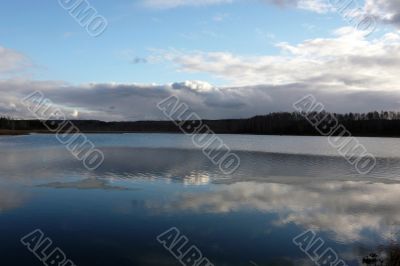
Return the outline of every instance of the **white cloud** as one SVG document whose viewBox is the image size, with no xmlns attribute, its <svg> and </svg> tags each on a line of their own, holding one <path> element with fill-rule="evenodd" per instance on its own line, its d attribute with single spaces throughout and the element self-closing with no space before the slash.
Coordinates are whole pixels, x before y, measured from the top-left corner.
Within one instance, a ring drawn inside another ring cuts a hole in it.
<svg viewBox="0 0 400 266">
<path fill-rule="evenodd" d="M 186 82 L 176 83 L 175 83 L 172 85 L 174 89 L 187 88 L 195 92 L 199 92 L 200 93 L 205 92 L 209 92 L 213 91 L 214 87 L 210 84 L 208 82 L 200 81 L 184 81 Z"/>
<path fill-rule="evenodd" d="M 397 0 L 365 0 L 365 5 L 354 8 L 364 10 L 368 14 L 372 15 L 380 21 L 384 23 L 392 24 L 400 27 L 400 2 Z M 351 9 L 358 4 L 356 1 L 352 2 L 338 2 L 338 5 L 332 5 L 330 1 L 324 0 L 258 0 L 266 3 L 282 7 L 289 7 L 301 9 L 319 13 L 323 13 L 332 12 L 342 5 L 342 9 L 346 4 Z M 239 0 L 142 0 L 145 6 L 155 8 L 165 9 L 186 6 L 201 6 L 221 4 L 229 4 L 235 2 L 239 2 Z"/>
<path fill-rule="evenodd" d="M 27 68 L 31 66 L 31 63 L 29 59 L 24 55 L 16 51 L 0 46 L 0 75 L 7 75 L 26 70 Z"/>
<path fill-rule="evenodd" d="M 350 27 L 346 27 L 337 30 L 332 38 L 322 38 L 310 39 L 297 44 L 292 44 L 283 42 L 277 44 L 281 54 L 275 55 L 253 56 L 238 55 L 227 52 L 203 52 L 199 51 L 187 52 L 172 50 L 162 53 L 161 57 L 176 64 L 178 70 L 194 73 L 206 73 L 217 77 L 229 82 L 232 86 L 245 86 L 259 84 L 276 85 L 284 85 L 296 83 L 301 83 L 310 86 L 317 86 L 321 89 L 338 90 L 374 90 L 378 89 L 394 91 L 400 89 L 400 81 L 398 77 L 398 70 L 400 66 L 400 34 L 396 32 L 388 33 L 378 38 L 370 40 L 363 37 L 361 33 Z"/>
<path fill-rule="evenodd" d="M 299 0 L 297 4 L 297 7 L 301 9 L 309 10 L 314 11 L 318 13 L 325 13 L 332 10 L 332 6 L 325 0 Z"/>
<path fill-rule="evenodd" d="M 144 4 L 149 7 L 154 8 L 159 8 L 163 9 L 170 8 L 174 8 L 182 6 L 202 6 L 209 5 L 222 4 L 231 3 L 234 1 L 232 0 L 143 0 Z"/>
<path fill-rule="evenodd" d="M 143 0 L 144 5 L 148 7 L 165 9 L 186 6 L 201 6 L 223 4 L 229 4 L 234 2 L 238 2 L 238 0 Z M 320 13 L 325 13 L 332 9 L 331 5 L 327 1 L 323 0 L 260 0 L 267 3 L 277 5 L 283 7 L 296 7 L 300 9 L 308 10 Z"/>
<path fill-rule="evenodd" d="M 300 9 L 308 10 L 313 11 L 319 13 L 325 13 L 331 10 L 332 10 L 332 6 L 330 5 L 328 1 L 324 0 L 264 0 L 264 3 L 265 2 L 277 5 L 283 7 L 296 7 Z"/>
</svg>

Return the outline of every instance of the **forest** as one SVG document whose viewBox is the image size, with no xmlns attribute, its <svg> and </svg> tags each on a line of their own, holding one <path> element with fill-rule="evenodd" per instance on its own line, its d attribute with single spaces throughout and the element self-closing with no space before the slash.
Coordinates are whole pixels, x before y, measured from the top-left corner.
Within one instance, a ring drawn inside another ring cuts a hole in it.
<svg viewBox="0 0 400 266">
<path fill-rule="evenodd" d="M 304 135 L 317 136 L 321 134 L 307 121 L 306 116 L 311 116 L 316 114 L 307 114 L 295 112 L 276 112 L 245 119 L 202 120 L 202 123 L 209 126 L 215 133 L 230 134 L 249 134 L 272 135 Z M 348 113 L 344 114 L 330 113 L 354 136 L 377 136 L 400 137 L 400 112 L 386 111 L 375 111 L 366 113 Z M 92 120 L 73 120 L 72 122 L 81 132 L 92 133 L 111 133 L 148 132 L 171 133 L 177 133 L 181 132 L 180 128 L 172 121 L 147 121 L 125 122 L 107 122 Z M 33 132 L 46 133 L 47 130 L 44 122 L 37 120 L 20 120 L 7 117 L 0 117 L 0 129 L 16 132 Z M 64 122 L 54 120 L 45 122 L 54 125 Z M 183 124 L 188 123 L 193 121 L 184 121 Z M 325 115 L 326 113 L 318 115 Z"/>
</svg>

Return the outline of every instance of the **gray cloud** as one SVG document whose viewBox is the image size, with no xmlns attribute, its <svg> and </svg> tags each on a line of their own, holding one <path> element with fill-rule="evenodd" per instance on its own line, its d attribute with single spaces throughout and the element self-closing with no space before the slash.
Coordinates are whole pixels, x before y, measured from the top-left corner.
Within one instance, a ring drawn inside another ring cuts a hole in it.
<svg viewBox="0 0 400 266">
<path fill-rule="evenodd" d="M 140 57 L 136 57 L 130 62 L 133 64 L 143 64 L 148 63 L 148 62 L 147 58 Z"/>
<path fill-rule="evenodd" d="M 400 27 L 400 1 L 396 0 L 366 0 L 365 7 L 366 12 L 374 16 L 380 21 L 384 23 L 391 24 L 396 25 L 394 26 Z"/>
<path fill-rule="evenodd" d="M 341 112 L 360 112 L 385 109 L 398 110 L 400 101 L 400 92 L 393 92 L 381 90 L 365 91 L 328 89 L 323 90 L 316 85 L 305 83 L 295 83 L 275 86 L 270 85 L 245 86 L 217 88 L 203 82 L 188 82 L 160 85 L 112 84 L 94 84 L 74 86 L 65 83 L 53 82 L 2 80 L 0 84 L 0 91 L 3 95 L 0 100 L 0 109 L 3 114 L 21 118 L 31 117 L 25 107 L 19 101 L 32 91 L 40 90 L 69 116 L 74 119 L 73 113 L 77 110 L 80 114 L 78 118 L 83 119 L 97 119 L 110 121 L 131 120 L 167 120 L 156 107 L 159 101 L 171 95 L 176 95 L 203 118 L 211 119 L 230 118 L 244 118 L 276 111 L 293 111 L 292 104 L 305 95 L 311 93 L 315 95 L 320 102 L 324 103 L 328 111 Z"/>
</svg>

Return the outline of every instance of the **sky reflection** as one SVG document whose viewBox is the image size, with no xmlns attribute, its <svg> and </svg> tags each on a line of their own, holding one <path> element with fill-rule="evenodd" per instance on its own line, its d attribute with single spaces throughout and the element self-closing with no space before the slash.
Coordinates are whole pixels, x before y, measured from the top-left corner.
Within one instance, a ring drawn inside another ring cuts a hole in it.
<svg viewBox="0 0 400 266">
<path fill-rule="evenodd" d="M 29 254 L 22 255 L 18 237 L 40 227 L 66 250 L 78 265 L 142 265 L 179 265 L 157 242 L 155 237 L 170 227 L 177 227 L 210 258 L 215 265 L 252 265 L 250 261 L 263 265 L 312 265 L 310 261 L 292 242 L 292 238 L 307 229 L 313 229 L 351 265 L 359 265 L 363 257 L 381 246 L 385 247 L 397 241 L 400 224 L 400 184 L 397 180 L 397 168 L 390 168 L 398 162 L 396 158 L 382 159 L 376 172 L 366 176 L 355 175 L 351 166 L 338 157 L 262 153 L 258 152 L 239 152 L 242 162 L 241 168 L 233 175 L 222 175 L 217 167 L 211 164 L 200 151 L 187 149 L 172 149 L 104 147 L 106 162 L 94 172 L 87 171 L 62 148 L 53 146 L 28 149 L 2 149 L 0 165 L 0 229 L 4 241 L 0 246 L 0 254 L 6 254 L 0 261 L 6 264 L 34 265 Z"/>
</svg>

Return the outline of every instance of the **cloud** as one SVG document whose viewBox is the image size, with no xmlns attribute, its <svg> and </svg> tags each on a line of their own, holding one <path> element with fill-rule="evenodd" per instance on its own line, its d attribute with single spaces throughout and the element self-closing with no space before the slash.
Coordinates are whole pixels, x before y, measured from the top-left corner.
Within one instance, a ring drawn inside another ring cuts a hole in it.
<svg viewBox="0 0 400 266">
<path fill-rule="evenodd" d="M 343 12 L 346 8 L 349 13 L 351 9 L 353 13 L 357 10 L 362 10 L 366 14 L 374 16 L 377 20 L 383 23 L 390 24 L 400 27 L 400 2 L 397 0 L 365 0 L 364 6 L 358 5 L 357 1 L 337 1 L 315 0 L 265 0 L 265 2 L 271 3 L 280 6 L 285 7 L 289 6 L 296 7 L 300 9 L 308 10 L 320 13 L 332 12 L 339 9 L 335 11 Z"/>
<path fill-rule="evenodd" d="M 328 1 L 324 0 L 264 0 L 264 2 L 271 4 L 277 5 L 281 7 L 295 7 L 301 9 L 313 11 L 319 13 L 325 13 L 332 10 L 332 6 L 330 5 Z"/>
<path fill-rule="evenodd" d="M 148 7 L 164 9 L 173 8 L 184 6 L 200 6 L 211 5 L 222 4 L 231 3 L 235 0 L 143 0 L 144 5 Z"/>
<path fill-rule="evenodd" d="M 172 84 L 172 88 L 176 89 L 177 90 L 188 89 L 192 91 L 201 93 L 204 92 L 209 92 L 213 90 L 213 86 L 210 84 L 206 82 L 200 81 L 187 81 L 183 82 L 177 83 Z"/>
<path fill-rule="evenodd" d="M 13 50 L 0 46 L 0 76 L 10 75 L 24 71 L 28 68 L 32 66 L 32 64 L 30 60 L 24 55 L 23 54 Z"/>
<path fill-rule="evenodd" d="M 384 22 L 382 23 L 392 24 L 398 27 L 400 27 L 400 1 L 396 0 L 366 0 L 365 4 L 365 8 L 364 8 L 367 13 L 372 15 L 376 17 L 379 21 Z"/>
<path fill-rule="evenodd" d="M 143 57 L 136 57 L 130 62 L 133 64 L 144 64 L 148 63 L 148 59 Z"/>
<path fill-rule="evenodd" d="M 257 0 L 267 4 L 274 5 L 283 8 L 295 8 L 310 11 L 322 14 L 341 10 L 335 10 L 343 8 L 347 5 L 347 9 L 361 10 L 367 14 L 371 15 L 381 22 L 387 24 L 392 24 L 400 28 L 400 2 L 397 0 L 365 0 L 365 6 L 359 5 L 355 2 L 357 1 L 351 2 L 348 1 L 343 3 L 339 2 L 323 0 Z M 223 4 L 228 4 L 240 1 L 238 0 L 143 0 L 144 5 L 151 8 L 166 9 L 188 6 L 201 6 Z"/>
<path fill-rule="evenodd" d="M 240 55 L 227 52 L 182 51 L 172 50 L 157 52 L 148 58 L 148 62 L 163 60 L 174 63 L 178 71 L 211 75 L 226 81 L 228 85 L 219 88 L 205 81 L 178 81 L 166 84 L 129 84 L 113 83 L 71 84 L 61 81 L 37 81 L 26 79 L 6 78 L 0 79 L 0 114 L 23 118 L 32 118 L 20 100 L 32 91 L 40 90 L 72 119 L 78 114 L 80 119 L 121 120 L 153 120 L 166 119 L 156 107 L 158 102 L 171 95 L 177 95 L 204 119 L 244 118 L 276 111 L 293 111 L 292 103 L 309 93 L 314 94 L 318 100 L 325 104 L 327 110 L 337 112 L 361 112 L 386 109 L 399 110 L 400 98 L 398 72 L 400 65 L 400 32 L 391 32 L 374 39 L 367 39 L 349 27 L 337 29 L 330 38 L 318 38 L 306 40 L 295 44 L 284 42 L 276 44 L 280 51 L 277 55 L 264 55 L 260 56 Z M 7 73 L 18 73 L 29 66 L 29 60 L 23 55 L 10 49 L 0 48 L 0 75 Z M 136 61 L 144 62 L 139 56 Z"/>
<path fill-rule="evenodd" d="M 348 9 L 361 10 L 367 14 L 374 16 L 380 22 L 388 24 L 392 24 L 396 26 L 400 26 L 400 2 L 397 0 L 365 0 L 365 4 L 364 6 L 356 4 L 356 2 L 349 2 L 333 4 L 335 1 L 319 0 L 257 0 L 267 4 L 274 5 L 283 8 L 295 8 L 303 10 L 306 10 L 322 14 L 330 12 L 341 11 L 337 9 L 343 8 L 346 4 Z M 240 1 L 238 0 L 143 0 L 144 5 L 151 8 L 166 9 L 188 6 L 201 6 L 223 4 L 228 4 Z"/>
<path fill-rule="evenodd" d="M 363 91 L 339 90 L 321 90 L 317 84 L 301 82 L 282 85 L 263 85 L 228 87 L 216 87 L 202 81 L 189 81 L 158 85 L 152 84 L 127 84 L 107 83 L 72 85 L 67 83 L 50 81 L 10 80 L 0 80 L 0 92 L 3 96 L 0 100 L 0 113 L 20 118 L 33 118 L 20 102 L 21 98 L 38 89 L 57 106 L 61 108 L 68 118 L 74 119 L 74 113 L 79 112 L 79 119 L 96 119 L 110 121 L 133 120 L 168 120 L 157 108 L 157 103 L 171 95 L 176 95 L 201 117 L 206 119 L 237 118 L 245 118 L 270 112 L 283 111 L 293 111 L 292 104 L 305 95 L 311 93 L 315 95 L 320 102 L 324 103 L 328 111 L 343 112 L 356 112 L 387 109 L 394 110 L 399 110 L 400 92 L 380 90 Z"/>
<path fill-rule="evenodd" d="M 398 77 L 398 70 L 400 66 L 400 34 L 396 32 L 388 33 L 376 39 L 368 40 L 359 32 L 350 27 L 345 27 L 335 31 L 333 36 L 329 38 L 320 38 L 310 39 L 297 44 L 282 42 L 276 45 L 281 51 L 276 55 L 269 55 L 255 56 L 239 55 L 227 52 L 204 52 L 200 51 L 186 52 L 173 50 L 165 51 L 161 56 L 167 61 L 174 62 L 178 70 L 191 73 L 206 73 L 229 82 L 232 86 L 244 86 L 258 84 L 265 84 L 278 86 L 296 83 L 301 83 L 311 87 L 317 86 L 321 89 L 337 90 L 341 89 L 368 90 L 378 89 L 394 91 L 400 89 L 400 81 Z"/>
<path fill-rule="evenodd" d="M 186 6 L 203 6 L 223 4 L 230 4 L 234 2 L 240 2 L 237 0 L 143 0 L 143 4 L 148 7 L 152 8 L 165 9 L 181 7 Z M 300 9 L 309 10 L 320 13 L 324 13 L 332 9 L 331 5 L 324 0 L 260 0 L 266 3 L 276 5 L 282 7 L 296 7 Z"/>
</svg>

